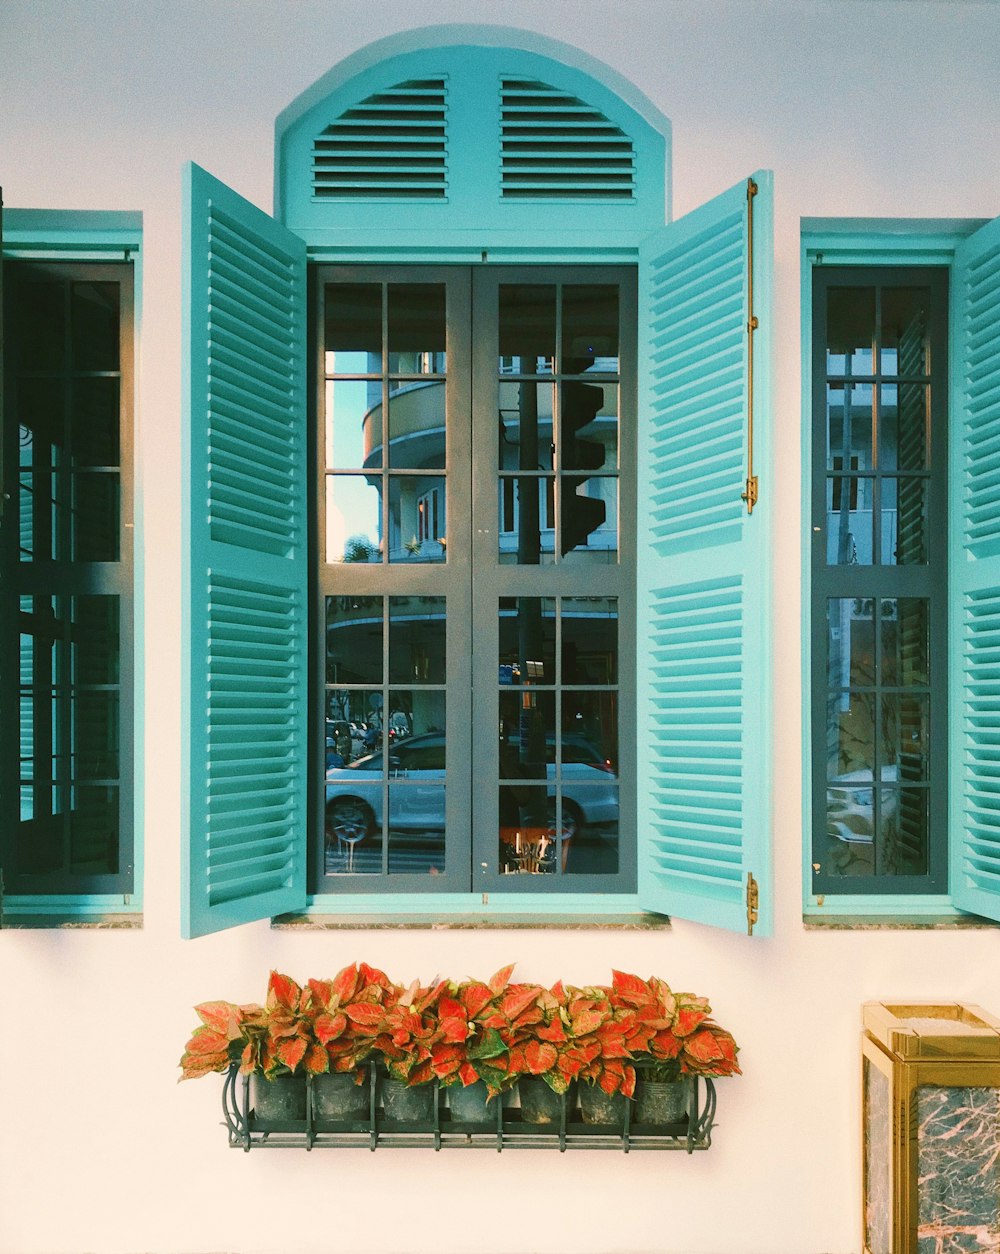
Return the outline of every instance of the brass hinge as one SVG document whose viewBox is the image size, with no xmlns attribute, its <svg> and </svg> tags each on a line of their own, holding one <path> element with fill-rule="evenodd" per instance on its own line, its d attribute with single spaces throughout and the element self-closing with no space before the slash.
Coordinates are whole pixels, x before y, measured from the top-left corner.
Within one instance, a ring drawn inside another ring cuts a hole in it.
<svg viewBox="0 0 1000 1254">
<path fill-rule="evenodd" d="M 741 495 L 741 499 L 747 503 L 748 512 L 752 512 L 753 507 L 757 504 L 758 498 L 758 477 L 754 475 L 747 478 L 746 483 L 745 490 Z"/>
<path fill-rule="evenodd" d="M 759 886 L 752 873 L 748 872 L 746 892 L 748 935 L 753 935 L 754 925 L 758 922 L 759 912 Z"/>
</svg>

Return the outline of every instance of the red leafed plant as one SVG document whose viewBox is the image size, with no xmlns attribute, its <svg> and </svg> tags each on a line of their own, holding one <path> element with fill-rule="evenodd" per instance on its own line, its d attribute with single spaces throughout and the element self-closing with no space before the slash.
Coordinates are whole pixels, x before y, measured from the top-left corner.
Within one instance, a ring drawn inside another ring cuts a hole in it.
<svg viewBox="0 0 1000 1254">
<path fill-rule="evenodd" d="M 438 981 L 427 987 L 422 986 L 416 980 L 382 1011 L 378 1022 L 372 1022 L 375 1032 L 371 1047 L 382 1055 L 390 1076 L 412 1086 L 431 1082 L 434 1078 L 432 1063 L 432 1048 L 441 1038 L 440 1012 L 438 1004 L 448 987 L 447 981 Z"/>
<path fill-rule="evenodd" d="M 202 1022 L 194 1031 L 186 1046 L 180 1062 L 182 1073 L 181 1079 L 197 1078 L 210 1073 L 226 1071 L 233 1062 L 238 1061 L 249 1042 L 264 1032 L 265 1010 L 257 1004 L 237 1005 L 223 1001 L 201 1003 L 194 1008 Z"/>
<path fill-rule="evenodd" d="M 326 1050 L 330 1072 L 357 1071 L 359 1083 L 363 1077 L 358 1069 L 371 1052 L 379 1033 L 383 1028 L 387 1011 L 398 998 L 400 991 L 383 972 L 362 963 L 345 967 L 331 980 L 308 980 L 312 1028 L 316 1041 Z"/>
</svg>

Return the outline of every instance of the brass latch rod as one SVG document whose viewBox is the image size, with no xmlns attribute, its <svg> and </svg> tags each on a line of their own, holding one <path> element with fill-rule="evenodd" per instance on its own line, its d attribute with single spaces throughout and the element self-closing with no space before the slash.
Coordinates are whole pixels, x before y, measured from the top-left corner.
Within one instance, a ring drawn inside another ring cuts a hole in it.
<svg viewBox="0 0 1000 1254">
<path fill-rule="evenodd" d="M 758 920 L 759 914 L 759 886 L 752 873 L 748 872 L 746 890 L 747 920 L 747 934 L 752 936 L 754 927 Z"/>
<path fill-rule="evenodd" d="M 752 512 L 758 500 L 758 480 L 753 471 L 753 447 L 754 443 L 753 408 L 754 333 L 759 324 L 754 312 L 753 266 L 753 200 L 758 192 L 758 186 L 753 179 L 748 179 L 747 185 L 748 237 L 748 319 L 747 324 L 748 346 L 748 401 L 747 438 L 748 450 L 747 477 L 744 491 L 740 498 L 746 502 L 748 514 Z"/>
</svg>

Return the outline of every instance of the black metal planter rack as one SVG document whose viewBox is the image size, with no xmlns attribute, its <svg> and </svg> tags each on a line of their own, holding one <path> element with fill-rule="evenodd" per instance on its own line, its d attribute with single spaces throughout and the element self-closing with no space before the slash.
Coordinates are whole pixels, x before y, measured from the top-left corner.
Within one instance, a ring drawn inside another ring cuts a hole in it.
<svg viewBox="0 0 1000 1254">
<path fill-rule="evenodd" d="M 522 1121 L 520 1108 L 495 1101 L 496 1113 L 485 1122 L 456 1121 L 446 1103 L 446 1089 L 434 1082 L 433 1119 L 420 1122 L 399 1122 L 385 1117 L 380 1095 L 379 1072 L 370 1067 L 370 1106 L 367 1120 L 345 1122 L 315 1118 L 311 1076 L 306 1076 L 306 1118 L 295 1120 L 275 1120 L 260 1118 L 250 1103 L 249 1079 L 233 1066 L 225 1079 L 222 1101 L 230 1148 L 248 1150 L 262 1148 L 368 1148 L 494 1149 L 497 1153 L 507 1149 L 610 1150 L 624 1151 L 667 1150 L 692 1152 L 709 1149 L 716 1110 L 716 1089 L 710 1077 L 689 1076 L 688 1114 L 675 1123 L 661 1125 L 641 1124 L 633 1120 L 634 1103 L 626 1100 L 621 1123 L 596 1125 L 582 1122 L 572 1096 L 562 1095 L 558 1122 L 538 1125 Z"/>
</svg>

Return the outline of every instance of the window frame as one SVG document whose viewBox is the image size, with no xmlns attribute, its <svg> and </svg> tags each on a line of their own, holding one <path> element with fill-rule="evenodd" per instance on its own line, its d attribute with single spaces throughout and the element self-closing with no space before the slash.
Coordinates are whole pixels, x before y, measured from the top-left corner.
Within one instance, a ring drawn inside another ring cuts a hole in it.
<svg viewBox="0 0 1000 1254">
<path fill-rule="evenodd" d="M 814 456 L 813 275 L 817 266 L 901 270 L 934 267 L 948 271 L 947 341 L 949 376 L 945 383 L 950 418 L 953 393 L 952 381 L 959 364 L 955 353 L 956 301 L 952 271 L 958 246 L 983 226 L 988 219 L 858 219 L 804 218 L 801 222 L 800 273 L 802 415 L 802 606 L 802 794 L 803 822 L 802 860 L 803 916 L 816 921 L 831 917 L 929 920 L 970 917 L 953 904 L 951 892 L 827 893 L 814 891 L 812 857 L 814 811 L 813 664 L 813 561 Z M 946 859 L 958 836 L 948 828 Z M 951 463 L 948 459 L 948 490 L 951 494 Z M 949 745 L 947 774 L 953 773 Z M 953 677 L 949 674 L 945 700 Z"/>
<path fill-rule="evenodd" d="M 54 926 L 66 921 L 95 922 L 113 916 L 138 923 L 143 911 L 144 707 L 144 631 L 142 505 L 137 416 L 142 285 L 142 213 L 126 211 L 31 210 L 3 208 L 2 262 L 29 262 L 71 268 L 114 265 L 131 267 L 129 299 L 131 326 L 127 333 L 132 357 L 128 395 L 121 400 L 128 428 L 122 441 L 122 533 L 131 533 L 131 557 L 125 578 L 131 577 L 126 623 L 121 642 L 123 655 L 129 653 L 131 700 L 128 712 L 131 725 L 131 754 L 120 763 L 121 779 L 131 781 L 131 803 L 123 812 L 122 847 L 130 844 L 132 885 L 128 892 L 30 893 L 4 893 L 2 903 L 3 926 Z"/>
</svg>

